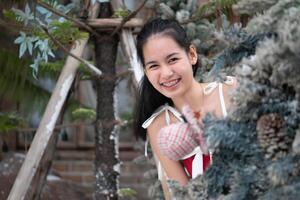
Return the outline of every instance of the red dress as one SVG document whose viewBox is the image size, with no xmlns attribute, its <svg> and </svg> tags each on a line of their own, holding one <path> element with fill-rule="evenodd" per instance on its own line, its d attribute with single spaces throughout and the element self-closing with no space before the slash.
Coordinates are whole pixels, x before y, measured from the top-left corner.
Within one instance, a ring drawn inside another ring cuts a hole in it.
<svg viewBox="0 0 300 200">
<path fill-rule="evenodd" d="M 182 162 L 185 168 L 189 174 L 190 177 L 192 177 L 192 165 L 195 155 L 192 156 L 182 160 Z M 205 172 L 209 166 L 211 162 L 210 159 L 211 161 L 210 155 L 208 154 L 204 154 L 202 155 L 203 161 L 203 172 Z"/>
</svg>

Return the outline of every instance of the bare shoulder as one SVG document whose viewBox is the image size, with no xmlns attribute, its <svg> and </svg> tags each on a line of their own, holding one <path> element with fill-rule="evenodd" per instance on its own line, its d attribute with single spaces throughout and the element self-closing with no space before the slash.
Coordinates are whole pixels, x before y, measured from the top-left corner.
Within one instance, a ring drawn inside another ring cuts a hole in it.
<svg viewBox="0 0 300 200">
<path fill-rule="evenodd" d="M 162 127 L 166 126 L 166 121 L 164 113 L 165 112 L 161 113 L 156 117 L 155 118 L 152 123 L 151 123 L 147 129 L 148 137 L 150 137 L 154 134 L 158 132 Z"/>
</svg>

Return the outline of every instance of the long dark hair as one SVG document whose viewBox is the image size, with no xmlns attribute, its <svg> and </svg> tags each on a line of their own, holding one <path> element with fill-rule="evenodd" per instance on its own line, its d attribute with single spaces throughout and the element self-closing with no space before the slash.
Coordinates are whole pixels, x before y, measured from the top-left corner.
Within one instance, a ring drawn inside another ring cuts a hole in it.
<svg viewBox="0 0 300 200">
<path fill-rule="evenodd" d="M 170 105 L 174 105 L 171 99 L 163 95 L 155 89 L 149 81 L 146 75 L 144 75 L 141 81 L 138 94 L 135 112 L 134 133 L 137 138 L 142 138 L 144 141 L 146 138 L 146 130 L 141 127 L 142 123 L 149 118 L 158 107 L 167 103 Z M 171 37 L 181 47 L 187 52 L 189 52 L 191 43 L 187 36 L 185 31 L 181 25 L 177 21 L 165 19 L 157 18 L 146 23 L 139 33 L 137 37 L 137 53 L 140 60 L 144 68 L 144 62 L 143 47 L 147 41 L 152 35 L 159 34 Z M 193 67 L 194 75 L 197 71 L 198 61 Z"/>
</svg>

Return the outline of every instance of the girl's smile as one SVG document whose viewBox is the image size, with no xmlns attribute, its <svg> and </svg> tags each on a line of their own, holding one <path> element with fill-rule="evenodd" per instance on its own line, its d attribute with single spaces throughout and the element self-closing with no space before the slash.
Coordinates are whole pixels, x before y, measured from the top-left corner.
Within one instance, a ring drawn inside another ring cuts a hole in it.
<svg viewBox="0 0 300 200">
<path fill-rule="evenodd" d="M 171 37 L 158 34 L 150 37 L 144 45 L 143 50 L 145 61 L 145 73 L 153 87 L 165 96 L 173 99 L 182 96 L 191 88 L 193 81 L 193 73 L 192 66 L 197 60 L 197 56 L 196 52 L 188 52 L 177 44 Z"/>
<path fill-rule="evenodd" d="M 162 81 L 161 86 L 165 88 L 165 90 L 170 90 L 168 91 L 176 90 L 177 86 L 178 86 L 180 81 L 181 81 L 181 78 L 177 78 L 179 79 L 175 79 L 168 81 L 163 82 Z"/>
</svg>

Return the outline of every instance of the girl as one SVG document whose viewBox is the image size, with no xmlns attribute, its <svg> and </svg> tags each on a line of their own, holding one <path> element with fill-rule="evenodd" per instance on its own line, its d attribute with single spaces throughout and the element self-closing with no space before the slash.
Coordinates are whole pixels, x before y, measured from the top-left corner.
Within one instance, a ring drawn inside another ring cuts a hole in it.
<svg viewBox="0 0 300 200">
<path fill-rule="evenodd" d="M 218 117 L 226 117 L 226 108 L 230 105 L 228 93 L 235 87 L 235 82 L 231 76 L 224 84 L 215 82 L 211 83 L 200 83 L 195 80 L 194 76 L 198 66 L 198 57 L 195 46 L 188 40 L 184 29 L 180 26 L 178 22 L 173 20 L 155 19 L 144 25 L 137 37 L 137 52 L 143 66 L 144 72 L 144 76 L 140 86 L 140 90 L 136 112 L 135 134 L 145 140 L 149 140 L 155 157 L 157 161 L 159 173 L 159 179 L 164 172 L 166 177 L 177 181 L 183 185 L 187 184 L 188 180 L 202 174 L 209 164 L 211 159 L 209 155 L 203 154 L 198 147 L 190 154 L 178 161 L 170 158 L 168 155 L 164 155 L 159 147 L 158 138 L 161 129 L 173 124 L 184 121 L 181 114 L 183 106 L 187 105 L 199 116 L 203 116 L 209 112 L 214 114 Z"/>
</svg>

